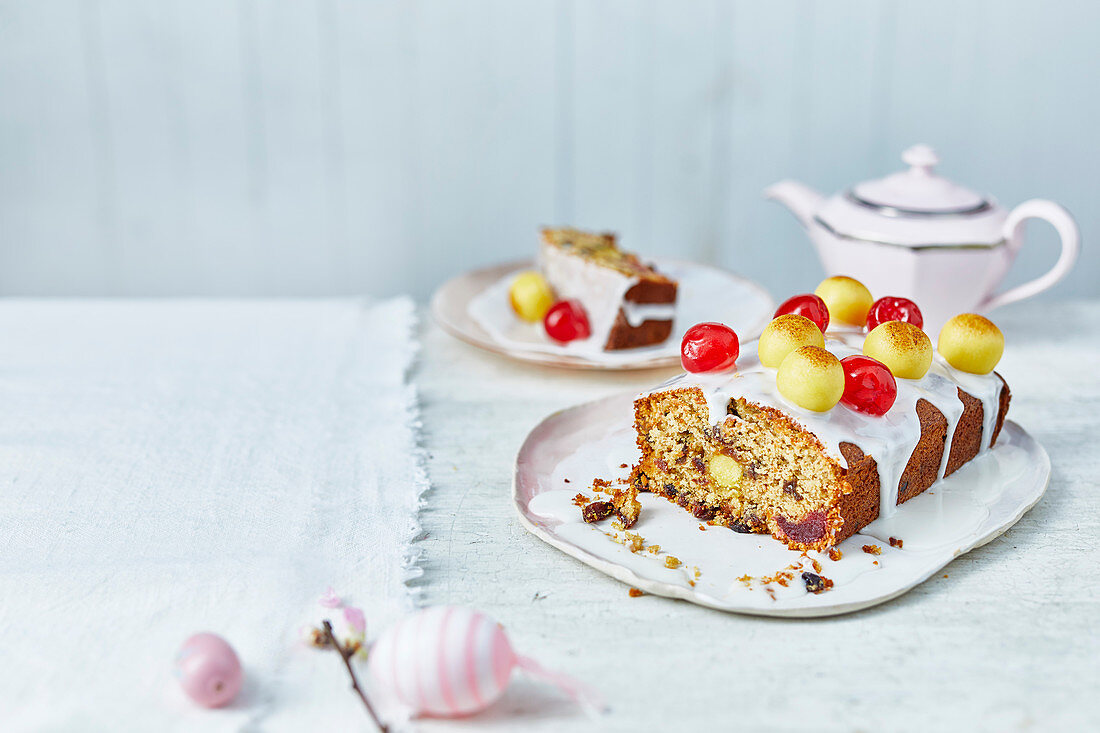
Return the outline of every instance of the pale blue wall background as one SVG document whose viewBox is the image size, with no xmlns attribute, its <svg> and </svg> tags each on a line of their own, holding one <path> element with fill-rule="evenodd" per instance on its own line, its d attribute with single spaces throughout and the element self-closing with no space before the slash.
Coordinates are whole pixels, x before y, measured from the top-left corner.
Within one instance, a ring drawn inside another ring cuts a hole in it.
<svg viewBox="0 0 1100 733">
<path fill-rule="evenodd" d="M 1100 260 L 1091 241 L 1100 229 L 1100 2 L 722 2 L 711 0 L 680 2 L 353 2 L 349 0 L 0 0 L 0 294 L 306 294 L 408 291 L 425 298 L 440 281 L 463 269 L 528 254 L 538 224 L 561 222 L 619 230 L 633 249 L 719 262 L 760 280 L 777 294 L 810 289 L 821 273 L 792 217 L 759 196 L 764 185 L 790 175 L 827 190 L 899 168 L 898 153 L 910 143 L 925 141 L 940 149 L 944 172 L 1011 205 L 1035 195 L 1059 200 L 1078 216 L 1086 244 L 1080 267 L 1052 296 L 1100 295 Z M 1036 225 L 1012 282 L 1054 261 L 1053 236 Z"/>
</svg>

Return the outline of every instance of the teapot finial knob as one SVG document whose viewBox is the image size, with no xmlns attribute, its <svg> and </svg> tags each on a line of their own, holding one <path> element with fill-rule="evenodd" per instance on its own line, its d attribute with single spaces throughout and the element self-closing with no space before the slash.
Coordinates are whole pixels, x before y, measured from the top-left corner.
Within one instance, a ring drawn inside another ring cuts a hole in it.
<svg viewBox="0 0 1100 733">
<path fill-rule="evenodd" d="M 915 172 L 930 174 L 934 166 L 938 164 L 940 159 L 933 148 L 926 144 L 917 144 L 905 150 L 902 154 L 902 160 L 913 168 Z"/>
</svg>

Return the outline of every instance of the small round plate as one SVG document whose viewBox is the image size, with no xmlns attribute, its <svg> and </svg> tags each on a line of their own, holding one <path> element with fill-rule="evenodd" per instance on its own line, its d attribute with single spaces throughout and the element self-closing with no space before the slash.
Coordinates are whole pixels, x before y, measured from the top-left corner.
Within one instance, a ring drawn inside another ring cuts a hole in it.
<svg viewBox="0 0 1100 733">
<path fill-rule="evenodd" d="M 605 353 L 590 344 L 557 344 L 544 335 L 540 324 L 525 324 L 513 314 L 507 301 L 508 284 L 515 273 L 534 266 L 530 261 L 514 262 L 469 272 L 447 282 L 434 293 L 431 302 L 432 315 L 439 325 L 452 335 L 475 346 L 516 359 L 550 366 L 579 369 L 626 370 L 676 366 L 680 363 L 680 342 L 686 329 L 700 321 L 717 321 L 725 323 L 735 330 L 743 343 L 757 337 L 771 318 L 776 306 L 769 294 L 758 284 L 718 268 L 687 262 L 655 258 L 657 267 L 679 281 L 677 312 L 672 335 L 661 345 Z"/>
<path fill-rule="evenodd" d="M 955 557 L 998 537 L 1042 497 L 1050 478 L 1050 462 L 1045 450 L 1015 423 L 1007 420 L 995 446 L 922 494 L 903 504 L 890 520 L 877 520 L 838 547 L 843 557 L 834 561 L 823 553 L 794 551 L 767 535 L 739 534 L 723 527 L 707 525 L 673 503 L 652 494 L 639 494 L 643 513 L 629 534 L 614 528 L 611 519 L 595 524 L 584 524 L 575 496 L 606 498 L 591 491 L 594 477 L 614 481 L 625 477 L 638 458 L 631 421 L 633 394 L 622 394 L 549 415 L 528 436 L 516 458 L 512 498 L 523 525 L 540 539 L 602 572 L 649 593 L 682 599 L 724 611 L 782 617 L 817 617 L 853 612 L 897 597 L 939 571 Z M 808 593 L 802 572 L 813 573 L 834 582 L 829 591 Z M 891 545 L 890 537 L 902 540 L 901 548 Z"/>
</svg>

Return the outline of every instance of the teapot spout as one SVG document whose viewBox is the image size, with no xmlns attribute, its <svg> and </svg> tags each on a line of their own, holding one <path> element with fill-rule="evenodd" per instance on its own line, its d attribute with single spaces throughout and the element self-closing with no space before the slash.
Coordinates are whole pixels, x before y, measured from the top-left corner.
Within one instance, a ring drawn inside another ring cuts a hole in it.
<svg viewBox="0 0 1100 733">
<path fill-rule="evenodd" d="M 764 190 L 764 197 L 777 201 L 786 206 L 795 216 L 803 227 L 809 229 L 813 220 L 813 216 L 823 200 L 823 195 L 803 184 L 792 180 L 784 180 L 770 186 Z"/>
</svg>

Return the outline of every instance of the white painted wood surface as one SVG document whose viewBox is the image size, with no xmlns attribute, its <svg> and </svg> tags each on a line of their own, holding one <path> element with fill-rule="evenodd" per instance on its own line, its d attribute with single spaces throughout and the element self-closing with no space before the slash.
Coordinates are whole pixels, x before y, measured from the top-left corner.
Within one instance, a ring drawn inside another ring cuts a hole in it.
<svg viewBox="0 0 1100 733">
<path fill-rule="evenodd" d="M 1100 389 L 1094 369 L 1100 354 L 1100 301 L 1034 306 L 1012 306 L 994 314 L 1007 335 L 1007 352 L 999 368 L 1014 390 L 1011 416 L 1045 446 L 1053 462 L 1053 479 L 1044 499 L 1004 536 L 954 561 L 940 574 L 895 601 L 858 613 L 832 619 L 787 621 L 729 615 L 658 597 L 629 598 L 626 587 L 548 546 L 522 529 L 509 502 L 512 461 L 526 433 L 549 412 L 621 390 L 635 390 L 659 382 L 669 371 L 626 374 L 568 372 L 516 364 L 457 342 L 429 323 L 423 326 L 424 348 L 414 378 L 419 387 L 432 490 L 422 513 L 424 575 L 417 583 L 423 603 L 469 603 L 502 621 L 518 649 L 597 686 L 610 701 L 612 711 L 600 720 L 587 720 L 552 690 L 520 679 L 498 707 L 466 723 L 425 722 L 423 730 L 442 731 L 479 727 L 502 730 L 871 730 L 916 731 L 1093 730 L 1100 727 L 1100 711 L 1092 699 L 1100 684 L 1100 585 L 1095 580 L 1096 547 L 1100 544 L 1100 502 L 1096 437 L 1100 432 Z"/>
<path fill-rule="evenodd" d="M 1100 227 L 1094 121 L 1100 114 L 1099 4 L 1073 0 L 984 2 L 686 0 L 682 2 L 549 0 L 519 3 L 506 0 L 281 0 L 0 0 L 0 294 L 107 294 L 111 295 L 412 293 L 422 299 L 455 272 L 528 254 L 538 224 L 557 222 L 618 229 L 636 250 L 724 264 L 784 293 L 816 278 L 819 269 L 793 219 L 777 205 L 761 201 L 761 188 L 782 177 L 798 177 L 826 191 L 898 168 L 901 149 L 923 140 L 941 149 L 945 173 L 1012 204 L 1037 195 L 1061 201 L 1080 218 L 1086 242 L 1082 264 L 1054 295 L 1100 295 L 1100 253 L 1086 244 Z M 1052 233 L 1037 225 L 1011 283 L 1054 260 Z"/>
</svg>

